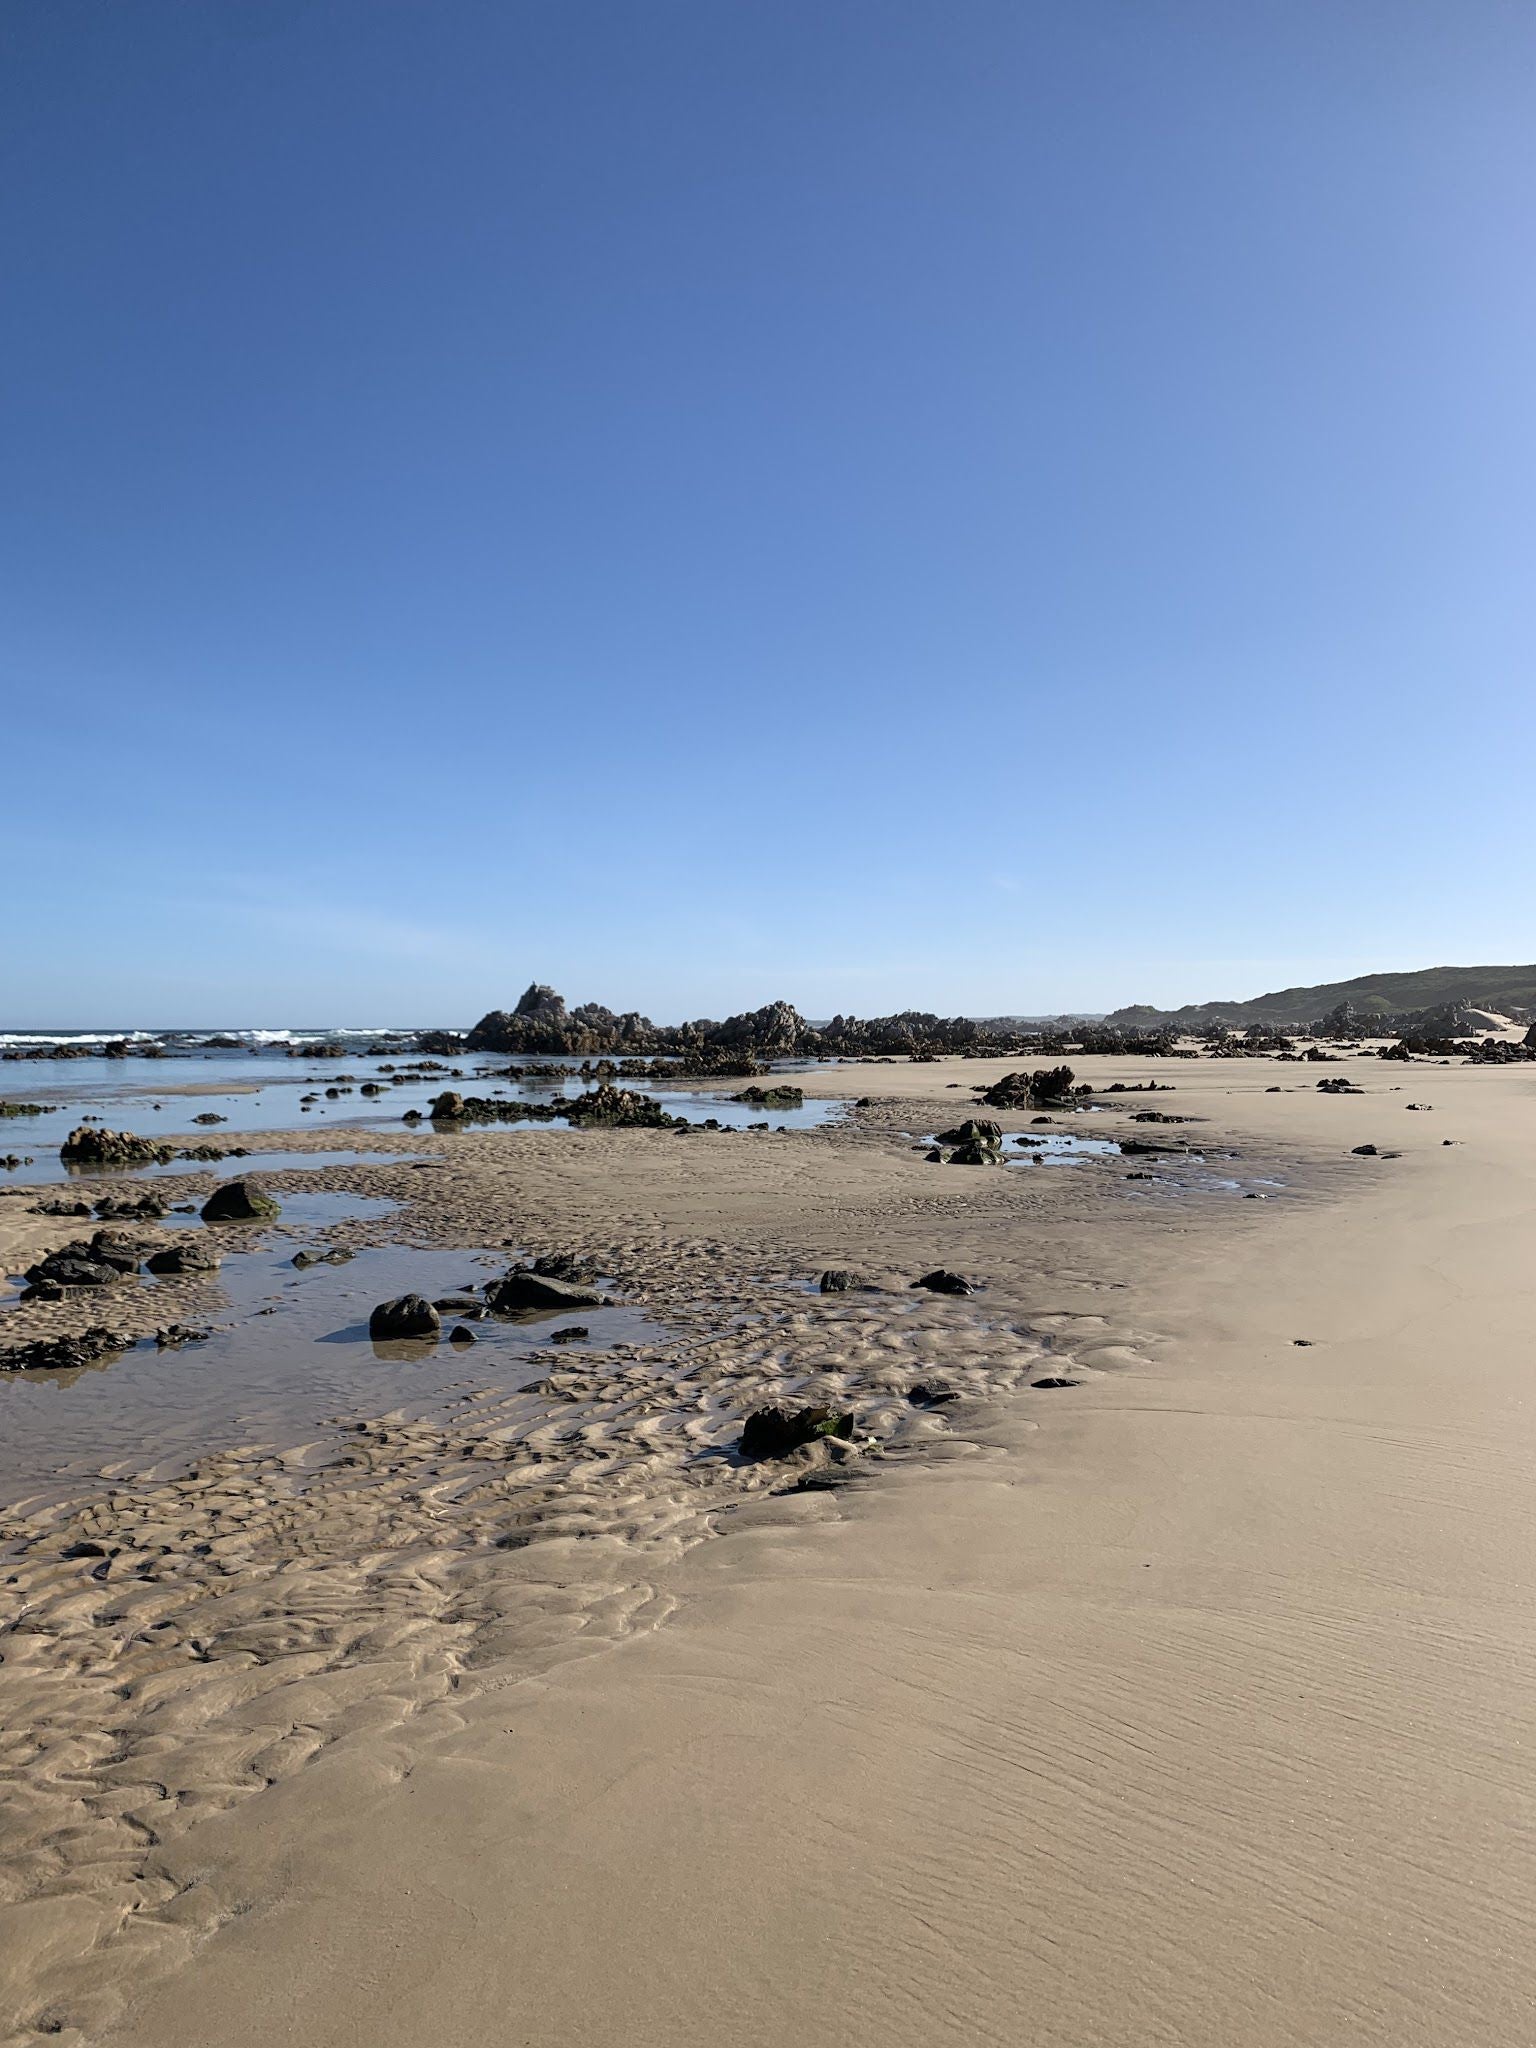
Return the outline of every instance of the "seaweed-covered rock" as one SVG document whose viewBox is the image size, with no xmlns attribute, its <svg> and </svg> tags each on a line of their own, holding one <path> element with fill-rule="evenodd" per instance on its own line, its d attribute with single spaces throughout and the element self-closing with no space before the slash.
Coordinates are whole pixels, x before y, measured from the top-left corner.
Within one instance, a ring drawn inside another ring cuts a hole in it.
<svg viewBox="0 0 1536 2048">
<path fill-rule="evenodd" d="M 369 1336 L 375 1342 L 395 1341 L 438 1336 L 440 1320 L 437 1309 L 421 1295 L 411 1293 L 377 1305 L 370 1315 Z"/>
<path fill-rule="evenodd" d="M 740 1456 L 753 1461 L 784 1458 L 802 1446 L 822 1438 L 851 1439 L 855 1419 L 850 1411 L 838 1412 L 824 1406 L 808 1406 L 792 1412 L 776 1406 L 768 1406 L 753 1412 L 746 1418 L 739 1444 Z"/>
<path fill-rule="evenodd" d="M 281 1214 L 279 1203 L 253 1180 L 239 1179 L 223 1184 L 214 1191 L 199 1213 L 205 1222 L 244 1222 L 273 1220 Z"/>
<path fill-rule="evenodd" d="M 1000 1125 L 994 1121 L 970 1118 L 951 1130 L 938 1134 L 937 1142 L 942 1145 L 961 1146 L 976 1145 L 1000 1147 L 1003 1135 Z"/>
</svg>

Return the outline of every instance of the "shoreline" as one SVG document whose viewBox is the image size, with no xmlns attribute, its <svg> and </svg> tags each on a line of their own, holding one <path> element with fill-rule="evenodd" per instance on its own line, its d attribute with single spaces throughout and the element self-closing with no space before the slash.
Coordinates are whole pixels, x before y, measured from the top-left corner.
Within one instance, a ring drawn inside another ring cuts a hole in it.
<svg viewBox="0 0 1536 2048">
<path fill-rule="evenodd" d="M 666 1441 L 676 1425 L 641 1360 L 618 1358 L 588 1374 L 602 1383 L 595 1401 L 567 1360 L 558 1361 L 579 1413 L 607 1418 L 580 1448 L 600 1471 L 597 1485 L 573 1487 L 570 1459 L 550 1457 L 558 1431 L 533 1446 L 550 1482 L 535 1520 L 536 1540 L 494 1555 L 496 1588 L 522 1588 L 510 1621 L 482 1570 L 454 1583 L 471 1551 L 432 1561 L 459 1507 L 482 1550 L 493 1518 L 507 1514 L 505 1494 L 487 1493 L 457 1424 L 381 1422 L 351 1477 L 333 1474 L 318 1485 L 306 1467 L 278 1460 L 204 1459 L 207 1495 L 274 1491 L 280 1505 L 272 1530 L 257 1527 L 229 1550 L 245 1575 L 220 1595 L 221 1616 L 235 1621 L 225 1659 L 252 1659 L 211 1676 L 203 1658 L 188 1683 L 186 1648 L 167 1644 L 161 1672 L 143 1672 L 140 1704 L 150 1740 L 201 1760 L 168 1795 L 134 1805 L 134 1759 L 116 1755 L 104 1769 L 117 1775 L 94 1825 L 139 1829 L 133 1845 L 120 1844 L 97 1861 L 118 1861 L 93 1910 L 73 1904 L 61 1868 L 40 1895 L 57 1960 L 9 1987 L 24 2016 L 62 2017 L 80 2041 L 118 2037 L 111 2020 L 127 1988 L 123 1982 L 124 1942 L 134 1958 L 136 1991 L 160 1968 L 174 1969 L 146 2008 L 162 2042 L 194 2038 L 182 2009 L 182 1987 L 197 1987 L 188 2014 L 207 1991 L 211 1972 L 240 1971 L 215 1959 L 292 1929 L 291 1883 L 303 1892 L 285 1850 L 277 1880 L 269 1866 L 263 1876 L 257 1864 L 273 1843 L 272 1827 L 285 1807 L 314 1802 L 321 1834 L 339 1827 L 349 1843 L 327 1881 L 365 1886 L 374 1851 L 346 1834 L 354 1822 L 330 1804 L 359 1774 L 397 1784 L 387 1760 L 409 1750 L 414 1785 L 417 1761 L 441 1749 L 448 1780 L 470 1766 L 448 1756 L 457 1740 L 472 1744 L 484 1734 L 479 1700 L 493 1719 L 510 1692 L 529 1704 L 569 1685 L 598 1688 L 602 1716 L 658 1733 L 650 1712 L 630 1698 L 628 1677 L 609 1675 L 643 1648 L 647 1667 L 683 1627 L 690 1657 L 721 1654 L 705 1615 L 766 1599 L 772 1628 L 788 1629 L 785 1667 L 794 1670 L 795 1632 L 784 1599 L 810 1573 L 811 1612 L 835 1596 L 815 1562 L 824 1547 L 861 1549 L 861 1572 L 878 1580 L 889 1549 L 895 1585 L 869 1600 L 910 1597 L 942 1640 L 949 1626 L 923 1592 L 907 1531 L 891 1529 L 893 1515 L 917 1516 L 951 1572 L 956 1567 L 951 1528 L 959 1520 L 977 1541 L 1000 1501 L 1036 1500 L 1069 1477 L 1097 1501 L 1104 1493 L 1078 1453 L 1124 1390 L 1138 1391 L 1167 1372 L 1165 1326 L 1178 1324 L 1177 1305 L 1163 1297 L 1193 1260 L 1219 1296 L 1221 1262 L 1265 1264 L 1264 1244 L 1295 1236 L 1327 1239 L 1337 1210 L 1345 1230 L 1357 1229 L 1362 1202 L 1329 1198 L 1362 1183 L 1363 1206 L 1401 1191 L 1382 1178 L 1407 1169 L 1410 1177 L 1428 1165 L 1422 1140 L 1416 1158 L 1379 1162 L 1346 1161 L 1322 1138 L 1347 1127 L 1338 1110 L 1299 1086 L 1281 1098 L 1260 1096 L 1271 1071 L 1249 1062 L 1244 1073 L 1185 1068 L 1172 1076 L 1182 1098 L 1212 1114 L 1235 1103 L 1249 1135 L 1241 1141 L 1287 1152 L 1293 1171 L 1306 1158 L 1307 1192 L 1258 1208 L 1212 1194 L 1174 1197 L 1161 1208 L 1121 1186 L 1094 1186 L 1095 1166 L 1077 1165 L 1027 1175 L 1018 1170 L 947 1169 L 924 1165 L 920 1153 L 896 1154 L 892 1135 L 908 1101 L 938 1108 L 950 1081 L 942 1065 L 880 1071 L 882 1082 L 900 1076 L 903 1091 L 872 1104 L 871 1129 L 846 1127 L 779 1140 L 776 1133 L 733 1137 L 712 1159 L 690 1138 L 669 1157 L 650 1134 L 521 1134 L 515 1170 L 508 1154 L 485 1151 L 505 1140 L 455 1139 L 464 1186 L 455 1193 L 434 1173 L 435 1228 L 461 1231 L 464 1207 L 477 1187 L 483 1216 L 491 1180 L 508 1209 L 527 1202 L 527 1184 L 537 1182 L 548 1214 L 578 1248 L 606 1230 L 697 1330 L 714 1372 L 681 1440 L 696 1446 L 721 1434 L 721 1399 L 756 1399 L 777 1385 L 799 1385 L 843 1399 L 854 1384 L 867 1408 L 883 1399 L 871 1376 L 883 1372 L 893 1413 L 899 1409 L 902 1381 L 947 1371 L 968 1399 L 933 1415 L 899 1415 L 903 1436 L 888 1422 L 884 1454 L 839 1474 L 834 1491 L 782 1491 L 783 1477 L 752 1467 L 757 1483 L 706 1502 Z M 362 1608 L 378 1664 L 370 1666 L 355 1643 L 337 1657 L 336 1571 L 359 1541 L 377 1543 L 380 1526 L 357 1522 L 359 1502 L 389 1518 L 390 1542 L 399 1559 L 415 1558 L 390 1584 L 353 1579 L 344 1606 Z M 792 1267 L 815 1244 L 822 1264 L 860 1264 L 885 1290 L 876 1296 L 781 1299 L 774 1291 L 795 1284 L 776 1262 Z M 932 1263 L 968 1265 L 959 1244 L 989 1283 L 986 1293 L 954 1303 L 899 1294 L 894 1283 L 924 1268 L 914 1262 L 920 1243 L 932 1244 Z M 539 2027 L 527 2040 L 615 2037 L 542 1985 Z M 752 1360 L 742 1334 L 706 1335 L 726 1296 L 733 1313 L 750 1299 L 767 1339 L 758 1348 L 775 1355 Z M 1073 1389 L 1038 1393 L 1018 1390 L 1044 1359 L 1067 1360 Z M 539 1806 L 525 1773 L 497 1753 L 513 1812 Z M 279 1535 L 298 1552 L 273 1574 L 251 1571 L 252 1553 Z M 526 1996 L 526 1986 L 500 1983 L 500 1963 L 476 1947 L 467 1968 L 472 1979 Z M 235 1936 L 203 1949 L 208 1931 L 220 1923 L 231 1884 L 241 1899 Z M 302 2028 L 292 2015 L 281 2023 L 309 2040 L 351 2038 L 308 2013 Z M 187 1583 L 144 1593 L 143 1608 L 169 1611 L 188 1599 Z M 863 1669 L 866 1620 L 849 1618 L 839 1639 Z M 579 1778 L 597 1756 L 572 1756 L 556 1731 L 540 1722 L 567 1770 Z M 173 1504 L 183 1524 L 190 1510 L 186 1497 L 140 1503 L 132 1511 L 152 1523 Z M 768 1780 L 793 1808 L 804 1800 L 787 1760 Z M 593 1645 L 624 1642 L 626 1654 L 603 1664 L 601 1681 L 591 1675 Z M 819 1077 L 851 1094 L 873 1078 L 853 1068 Z M 1369 1063 L 1379 1099 L 1360 1105 L 1379 1124 L 1389 1106 L 1378 1063 Z M 370 1794 L 368 1827 L 393 1828 L 388 1796 Z M 6 1944 L 13 1956 L 19 1947 L 37 1950 L 35 1911 Z M 285 1149 L 325 1150 L 324 1133 L 282 1134 Z M 472 1442 L 494 1442 L 502 1418 L 477 1413 Z M 552 1905 L 521 1884 L 518 1911 L 537 1917 Z M 129 1867 L 149 1886 L 122 1921 Z M 92 1768 L 72 1735 L 72 1793 Z M 409 1174 L 410 1168 L 344 1169 L 335 1180 Z M 649 1813 L 642 1839 L 667 1834 L 665 1803 Z M 296 1486 L 325 1496 L 313 1515 L 283 1490 Z M 730 1273 L 751 1245 L 763 1270 L 757 1277 Z M 1135 1079 L 1138 1062 L 1094 1062 L 1120 1078 Z M 693 2039 L 686 2022 L 642 2039 Z M 879 1620 L 876 1636 L 893 1628 L 908 1637 L 912 1618 Z M 210 1785 L 236 1789 L 224 1807 L 209 1807 Z M 232 2042 L 246 2038 L 235 2015 L 215 2036 Z M 47 1570 L 59 1581 L 83 1577 L 80 1564 Z M 359 1700 L 349 1674 L 367 1672 L 373 1681 Z M 285 1948 L 277 1975 L 287 1984 L 295 1959 Z M 772 1571 L 732 1561 L 771 1554 Z M 459 1607 L 482 1604 L 479 1623 L 465 1623 Z M 105 1659 L 122 1681 L 123 1644 Z M 822 2038 L 864 2038 L 852 2020 L 847 2034 L 825 2029 Z M 1196 1350 L 1206 1339 L 1187 1328 L 1178 1341 Z M 130 1641 L 143 1635 L 144 1613 L 132 1615 Z M 966 1082 L 994 1078 L 962 1063 Z M 308 1640 L 294 1633 L 308 1603 Z M 1082 2039 L 1081 2033 L 1025 2036 L 1042 2040 Z M 331 1605 L 322 1615 L 314 1594 L 323 1586 Z M 262 1614 L 287 1613 L 287 1632 Z M 628 1726 L 614 1728 L 614 1740 L 635 1739 Z M 1492 1076 L 1472 1075 L 1473 1086 L 1486 1091 Z M 737 1635 L 729 1633 L 732 1657 L 744 1654 Z M 259 1160 L 240 1161 L 242 1171 L 260 1172 Z M 230 1612 L 249 1597 L 249 1618 Z M 398 1711 L 381 1713 L 381 1690 Z M 702 1841 L 709 1841 L 708 1817 L 701 1813 Z M 863 1537 L 884 1532 L 871 1552 Z M 58 1816 L 39 1809 L 39 1827 Z M 698 1227 L 706 1214 L 715 1230 Z"/>
</svg>

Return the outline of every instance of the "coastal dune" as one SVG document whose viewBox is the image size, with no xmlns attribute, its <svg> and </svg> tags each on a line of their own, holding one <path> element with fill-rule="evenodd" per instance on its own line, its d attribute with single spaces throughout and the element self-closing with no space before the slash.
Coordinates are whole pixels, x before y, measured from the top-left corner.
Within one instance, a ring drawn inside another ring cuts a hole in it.
<svg viewBox="0 0 1536 2048">
<path fill-rule="evenodd" d="M 975 1300 L 922 1309 L 921 1334 L 817 1320 L 849 1311 L 808 1301 L 798 1326 L 825 1369 L 886 1344 L 899 1378 L 1022 1330 L 1058 1388 L 974 1400 L 834 1489 L 721 1496 L 706 1540 L 644 1544 L 644 1522 L 532 1544 L 544 1586 L 644 1581 L 617 1628 L 567 1636 L 556 1658 L 486 1660 L 339 1740 L 250 1798 L 172 1832 L 151 1859 L 170 1899 L 87 1958 L 88 1997 L 34 2007 L 53 2032 L 134 2048 L 270 2042 L 781 2043 L 1261 2044 L 1527 2042 L 1536 1988 L 1532 1806 L 1531 1224 L 1536 1205 L 1528 1070 L 1417 1069 L 1407 1090 L 1376 1061 L 1351 1061 L 1366 1097 L 1319 1097 L 1309 1072 L 1258 1062 L 1082 1064 L 1092 1078 L 1175 1080 L 1177 1108 L 1291 1182 L 1266 1203 L 1192 1196 L 1111 1211 L 1051 1173 L 1059 1198 L 1029 1210 L 1002 1177 L 933 1170 L 923 1184 L 887 1151 L 901 1200 L 881 1204 L 867 1147 L 841 1185 L 834 1144 L 762 1226 L 778 1257 L 804 1246 L 887 1270 L 926 1242 L 989 1283 Z M 960 1062 L 830 1078 L 924 1104 L 991 1072 Z M 721 1221 L 722 1246 L 753 1227 L 747 1204 Z"/>
</svg>

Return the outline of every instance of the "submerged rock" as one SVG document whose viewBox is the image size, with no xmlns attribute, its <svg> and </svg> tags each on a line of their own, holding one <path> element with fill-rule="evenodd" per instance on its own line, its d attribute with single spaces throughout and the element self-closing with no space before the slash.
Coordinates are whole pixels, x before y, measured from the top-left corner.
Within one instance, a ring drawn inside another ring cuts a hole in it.
<svg viewBox="0 0 1536 2048">
<path fill-rule="evenodd" d="M 440 1329 L 439 1311 L 420 1294 L 408 1294 L 375 1306 L 369 1320 L 369 1337 L 376 1342 L 438 1336 Z"/>
<path fill-rule="evenodd" d="M 204 1222 L 232 1222 L 265 1221 L 277 1218 L 281 1212 L 279 1203 L 253 1181 L 242 1179 L 223 1184 L 214 1191 L 200 1212 Z"/>
</svg>

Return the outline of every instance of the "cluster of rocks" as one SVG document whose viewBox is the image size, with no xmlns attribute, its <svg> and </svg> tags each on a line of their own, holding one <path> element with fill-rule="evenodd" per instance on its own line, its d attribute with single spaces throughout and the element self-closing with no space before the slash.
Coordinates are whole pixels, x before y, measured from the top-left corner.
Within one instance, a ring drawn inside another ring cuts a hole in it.
<svg viewBox="0 0 1536 2048">
<path fill-rule="evenodd" d="M 1006 1110 L 1054 1108 L 1074 1108 L 1093 1093 L 1089 1084 L 1076 1084 L 1073 1068 L 1063 1065 L 1049 1070 L 1020 1071 L 1006 1075 L 991 1087 L 979 1092 L 979 1099 L 989 1106 Z"/>
<path fill-rule="evenodd" d="M 105 1224 L 88 1239 L 78 1239 L 44 1255 L 25 1271 L 22 1300 L 60 1300 L 71 1291 L 109 1287 L 132 1277 L 142 1268 L 160 1276 L 213 1272 L 222 1264 L 220 1250 L 205 1234 L 168 1242 L 157 1233 L 128 1230 L 117 1224 Z M 207 1224 L 270 1221 L 280 1214 L 279 1204 L 252 1181 L 236 1180 L 214 1190 L 199 1213 Z M 98 1214 L 139 1219 L 164 1213 L 163 1209 L 108 1198 L 99 1206 Z M 65 1213 L 82 1213 L 82 1205 Z M 44 1213 L 60 1213 L 55 1206 Z"/>
<path fill-rule="evenodd" d="M 437 1340 L 444 1315 L 460 1318 L 461 1325 L 490 1316 L 515 1317 L 554 1310 L 610 1306 L 609 1299 L 588 1283 L 592 1275 L 588 1263 L 565 1254 L 551 1254 L 511 1268 L 503 1277 L 486 1283 L 480 1295 L 467 1292 L 430 1300 L 414 1292 L 377 1305 L 370 1316 L 369 1335 L 374 1342 Z M 549 1341 L 567 1343 L 586 1338 L 586 1326 L 573 1326 L 554 1333 Z M 474 1342 L 473 1333 L 462 1327 L 452 1332 L 449 1341 Z"/>
<path fill-rule="evenodd" d="M 39 1116 L 47 1113 L 47 1105 L 23 1102 L 0 1100 L 0 1119 L 21 1118 Z"/>
<path fill-rule="evenodd" d="M 105 1325 L 95 1325 L 75 1335 L 39 1339 L 0 1350 L 0 1372 L 80 1369 L 119 1355 L 133 1346 L 133 1336 L 113 1331 Z"/>
<path fill-rule="evenodd" d="M 948 1158 L 949 1165 L 1000 1166 L 1003 1162 L 1003 1136 L 1000 1125 L 993 1121 L 971 1118 L 937 1136 L 934 1148 L 954 1147 Z"/>
<path fill-rule="evenodd" d="M 167 1144 L 141 1137 L 128 1131 L 113 1131 L 97 1126 L 82 1124 L 69 1133 L 60 1148 L 60 1158 L 67 1162 L 114 1167 L 125 1167 L 167 1162 L 174 1157 L 174 1148 Z"/>
<path fill-rule="evenodd" d="M 579 1127 L 638 1127 L 672 1129 L 688 1127 L 688 1120 L 665 1110 L 659 1102 L 640 1093 L 603 1084 L 585 1094 L 545 1103 L 466 1096 L 447 1090 L 431 1102 L 425 1115 L 435 1123 L 473 1123 L 545 1121 L 563 1120 Z M 420 1111 L 407 1111 L 403 1121 L 421 1121 Z"/>
<path fill-rule="evenodd" d="M 1077 1044 L 1084 1050 L 1118 1053 L 1169 1053 L 1176 1050 L 1176 1033 L 1161 1027 L 1145 1030 L 1077 1024 L 1027 1028 L 1017 1020 L 952 1017 L 912 1010 L 866 1019 L 840 1013 L 823 1025 L 812 1025 L 790 1003 L 779 1001 L 720 1020 L 704 1019 L 663 1027 L 637 1012 L 616 1013 L 597 1002 L 568 1007 L 562 997 L 548 985 L 532 984 L 511 1011 L 493 1010 L 480 1019 L 463 1042 L 466 1051 L 545 1055 L 669 1055 L 681 1063 L 670 1071 L 687 1075 L 759 1071 L 762 1063 L 791 1058 L 896 1058 L 979 1057 L 1032 1050 L 1046 1053 Z"/>
</svg>

